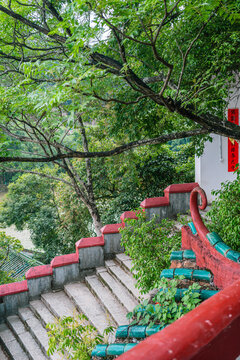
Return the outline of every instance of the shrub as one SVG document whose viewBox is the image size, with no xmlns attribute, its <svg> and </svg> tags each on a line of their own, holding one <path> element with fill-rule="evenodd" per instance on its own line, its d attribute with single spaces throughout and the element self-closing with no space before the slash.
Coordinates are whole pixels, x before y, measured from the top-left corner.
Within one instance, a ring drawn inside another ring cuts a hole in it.
<svg viewBox="0 0 240 360">
<path fill-rule="evenodd" d="M 236 180 L 232 182 L 226 182 L 221 184 L 221 190 L 213 191 L 212 193 L 217 196 L 216 200 L 212 202 L 212 206 L 208 214 L 210 220 L 209 229 L 218 233 L 222 238 L 225 243 L 230 246 L 233 250 L 240 251 L 240 185 L 240 174 L 238 171 Z"/>
<path fill-rule="evenodd" d="M 172 251 L 178 249 L 181 243 L 181 235 L 180 231 L 174 228 L 174 221 L 163 219 L 161 224 L 157 224 L 155 218 L 149 221 L 146 221 L 145 213 L 141 210 L 137 210 L 138 220 L 131 219 L 127 219 L 125 228 L 120 230 L 122 237 L 121 243 L 125 248 L 125 253 L 131 257 L 133 262 L 133 275 L 137 280 L 137 287 L 140 288 L 143 293 L 145 293 L 154 288 L 159 279 L 161 271 L 165 268 L 168 268 L 170 264 L 170 255 Z"/>
<path fill-rule="evenodd" d="M 56 323 L 47 324 L 49 340 L 49 347 L 47 352 L 49 356 L 50 355 L 57 351 L 62 353 L 69 359 L 76 360 L 74 359 L 83 360 L 90 360 L 92 351 L 94 347 L 104 341 L 104 336 L 100 335 L 97 331 L 95 327 L 88 323 L 87 318 L 83 314 L 79 314 L 72 317 L 64 317 L 57 320 Z M 110 325 L 103 333 L 107 335 L 113 331 L 113 329 Z"/>
<path fill-rule="evenodd" d="M 11 277 L 11 273 L 6 272 L 1 269 L 5 263 L 6 262 L 8 261 L 9 257 L 9 253 L 10 249 L 11 249 L 17 252 L 20 252 L 23 248 L 19 240 L 5 234 L 7 233 L 4 232 L 0 232 L 0 285 L 17 281 L 19 280 Z"/>
<path fill-rule="evenodd" d="M 179 282 L 183 277 L 182 276 L 178 279 L 168 280 L 165 278 L 161 279 L 159 284 L 161 289 L 156 295 L 153 299 L 153 303 L 145 299 L 142 304 L 137 305 L 132 312 L 128 313 L 127 317 L 130 319 L 133 318 L 131 325 L 137 324 L 142 325 L 149 325 L 149 327 L 159 324 L 163 326 L 170 324 L 181 317 L 188 312 L 194 309 L 198 304 L 201 300 L 199 299 L 200 293 L 195 291 L 201 288 L 198 283 L 191 284 L 184 294 L 179 303 L 176 302 L 175 297 L 177 290 L 177 286 Z"/>
</svg>

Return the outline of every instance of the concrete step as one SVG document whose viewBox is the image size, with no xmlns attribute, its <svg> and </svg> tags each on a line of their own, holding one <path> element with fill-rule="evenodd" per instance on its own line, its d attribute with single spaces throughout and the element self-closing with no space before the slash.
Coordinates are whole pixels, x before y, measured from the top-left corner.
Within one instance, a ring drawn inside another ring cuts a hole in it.
<svg viewBox="0 0 240 360">
<path fill-rule="evenodd" d="M 0 324 L 0 340 L 3 345 L 4 343 L 4 349 L 8 355 L 11 360 L 29 360 L 29 358 L 25 352 L 23 350 L 11 329 L 4 323 Z"/>
<path fill-rule="evenodd" d="M 127 311 L 117 300 L 113 295 L 109 289 L 105 286 L 102 283 L 96 275 L 92 275 L 94 276 L 89 276 L 85 277 L 86 283 L 91 291 L 91 292 L 95 294 L 101 302 L 104 307 L 111 315 L 111 316 L 115 322 L 118 326 L 128 323 L 127 318 L 126 320 Z"/>
<path fill-rule="evenodd" d="M 135 287 L 136 283 L 136 281 L 133 277 L 133 275 L 130 275 L 128 272 L 124 271 L 122 267 L 119 266 L 117 262 L 110 260 L 105 262 L 105 266 L 107 267 L 109 273 L 116 279 L 124 286 L 125 286 L 130 293 L 134 296 L 137 301 L 141 301 L 149 298 L 149 294 L 141 294 L 139 290 Z"/>
<path fill-rule="evenodd" d="M 58 318 L 60 317 L 67 316 L 74 316 L 74 314 L 78 314 L 78 312 L 75 305 L 74 304 L 64 291 L 59 291 L 57 292 L 52 292 L 46 293 L 41 295 L 41 299 L 46 306 L 53 315 Z"/>
<path fill-rule="evenodd" d="M 3 360 L 9 360 L 10 359 L 6 354 L 1 347 L 0 345 L 0 359 Z"/>
<path fill-rule="evenodd" d="M 120 282 L 112 277 L 108 272 L 106 268 L 97 268 L 97 274 L 103 283 L 107 286 L 108 286 L 114 295 L 122 305 L 126 308 L 128 312 L 132 311 L 134 307 L 138 305 L 138 302 Z"/>
<path fill-rule="evenodd" d="M 33 312 L 35 315 L 40 321 L 44 328 L 48 323 L 52 323 L 55 321 L 56 317 L 55 318 L 46 306 L 41 300 L 33 300 L 35 301 L 30 301 L 30 307 Z"/>
<path fill-rule="evenodd" d="M 18 314 L 23 323 L 39 346 L 44 354 L 48 358 L 47 354 L 49 337 L 48 337 L 46 328 L 42 326 L 41 322 L 36 317 L 30 308 L 26 307 L 24 308 L 20 308 L 18 312 Z M 53 360 L 58 360 L 62 359 L 62 355 L 56 353 L 48 357 Z"/>
<path fill-rule="evenodd" d="M 29 331 L 27 331 L 24 325 L 20 319 L 18 315 L 12 315 L 7 318 L 7 321 L 8 325 L 14 333 L 15 336 L 20 344 L 31 360 L 44 360 L 49 359 L 44 355 L 39 346 L 32 336 Z"/>
<path fill-rule="evenodd" d="M 88 288 L 84 283 L 79 282 L 79 283 L 66 284 L 64 288 L 66 293 L 73 302 L 79 311 L 85 314 L 85 315 L 95 328 L 102 334 L 107 327 L 111 325 L 115 326 L 115 322 L 111 318 L 109 314 L 94 296 Z"/>
<path fill-rule="evenodd" d="M 120 253 L 122 254 L 116 254 L 116 258 L 115 259 L 120 266 L 126 271 L 130 274 L 135 273 L 131 271 L 132 267 L 132 261 L 130 257 L 124 253 Z"/>
</svg>

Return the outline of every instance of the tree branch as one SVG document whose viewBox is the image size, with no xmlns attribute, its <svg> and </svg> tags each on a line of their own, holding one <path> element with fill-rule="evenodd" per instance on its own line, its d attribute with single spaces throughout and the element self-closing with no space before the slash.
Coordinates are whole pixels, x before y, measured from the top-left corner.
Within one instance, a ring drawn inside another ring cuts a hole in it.
<svg viewBox="0 0 240 360">
<path fill-rule="evenodd" d="M 12 10 L 6 8 L 1 5 L 0 6 L 0 11 L 1 11 L 13 18 L 30 27 L 37 30 L 42 33 L 60 42 L 63 42 L 63 44 L 66 40 L 66 38 L 62 36 L 56 34 L 52 35 L 49 35 L 49 30 L 25 18 Z"/>
<path fill-rule="evenodd" d="M 28 173 L 53 180 L 62 182 L 72 187 L 73 187 L 72 183 L 69 182 L 61 178 L 56 177 L 51 175 L 46 174 L 37 172 L 35 171 L 23 169 L 16 169 L 8 168 L 4 167 L 3 169 L 6 171 L 11 172 L 16 172 L 14 173 L 21 172 Z"/>
<path fill-rule="evenodd" d="M 165 143 L 171 140 L 184 138 L 194 136 L 206 134 L 210 132 L 209 129 L 200 128 L 202 129 L 197 129 L 179 132 L 177 132 L 170 134 L 162 135 L 158 137 L 151 139 L 147 139 L 135 141 L 122 145 L 111 150 L 106 151 L 94 152 L 89 152 L 69 151 L 68 153 L 64 153 L 58 154 L 54 156 L 44 157 L 41 158 L 35 157 L 0 157 L 0 163 L 9 162 L 30 162 L 34 163 L 41 162 L 46 163 L 61 159 L 82 158 L 97 158 L 114 156 L 120 154 L 124 152 L 140 146 L 162 144 L 160 143 Z M 238 135 L 239 139 L 240 139 L 240 134 Z"/>
</svg>

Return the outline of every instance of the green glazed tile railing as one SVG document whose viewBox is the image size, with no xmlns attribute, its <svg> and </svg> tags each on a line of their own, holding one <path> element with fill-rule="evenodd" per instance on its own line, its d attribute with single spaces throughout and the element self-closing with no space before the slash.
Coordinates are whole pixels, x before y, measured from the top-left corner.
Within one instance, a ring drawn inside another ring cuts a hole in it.
<svg viewBox="0 0 240 360">
<path fill-rule="evenodd" d="M 171 253 L 170 260 L 196 260 L 196 258 L 195 253 L 191 250 L 182 250 L 178 251 L 174 251 Z"/>
<path fill-rule="evenodd" d="M 228 245 L 224 243 L 221 237 L 215 232 L 209 232 L 206 236 L 207 239 L 212 246 L 221 254 L 225 257 L 235 262 L 240 263 L 240 252 L 235 251 L 231 249 Z M 188 223 L 188 224 L 193 234 L 196 235 L 197 233 L 196 229 L 193 223 L 193 222 Z M 176 260 L 178 259 L 174 259 L 172 260 Z"/>
<path fill-rule="evenodd" d="M 116 331 L 116 338 L 121 339 L 131 338 L 142 339 L 155 333 L 163 329 L 166 326 L 157 325 L 153 326 L 150 328 L 147 326 L 137 325 L 133 326 L 129 325 L 124 325 L 119 327 L 118 327 Z"/>
<path fill-rule="evenodd" d="M 133 347 L 137 345 L 137 343 L 132 343 L 124 344 L 126 343 L 122 344 L 115 344 L 105 345 L 101 344 L 97 345 L 96 346 L 93 350 L 91 356 L 105 357 L 108 356 L 118 356 L 133 348 Z"/>
<path fill-rule="evenodd" d="M 210 272 L 206 270 L 198 270 L 183 268 L 177 268 L 175 269 L 164 269 L 161 273 L 160 278 L 162 278 L 163 277 L 172 279 L 177 276 L 183 276 L 186 278 L 184 279 L 193 280 L 201 280 L 205 281 L 210 282 L 212 278 L 212 276 Z"/>
<path fill-rule="evenodd" d="M 188 225 L 190 228 L 194 236 L 195 235 L 197 234 L 197 231 L 193 222 L 189 222 Z"/>
<path fill-rule="evenodd" d="M 207 290 L 201 289 L 203 290 L 191 290 L 194 292 L 200 293 L 200 298 L 201 300 L 205 300 L 216 294 L 219 291 L 211 290 Z M 181 289 L 177 289 L 177 291 L 175 297 L 176 301 L 180 301 L 180 300 L 184 295 L 185 291 L 189 290 L 187 288 L 183 288 Z"/>
</svg>

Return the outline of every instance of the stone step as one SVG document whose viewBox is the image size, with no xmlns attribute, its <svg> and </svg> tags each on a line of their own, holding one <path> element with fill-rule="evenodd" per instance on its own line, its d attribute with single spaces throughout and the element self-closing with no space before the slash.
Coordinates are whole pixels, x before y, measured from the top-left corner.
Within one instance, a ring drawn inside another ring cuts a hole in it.
<svg viewBox="0 0 240 360">
<path fill-rule="evenodd" d="M 88 288 L 84 283 L 79 282 L 65 285 L 64 288 L 66 293 L 73 302 L 79 311 L 85 314 L 85 315 L 95 328 L 102 334 L 107 327 L 111 325 L 116 326 L 113 320 L 108 313 L 94 296 Z"/>
<path fill-rule="evenodd" d="M 115 322 L 118 326 L 123 325 L 127 323 L 126 314 L 127 316 L 127 311 L 117 300 L 113 295 L 109 289 L 105 286 L 102 283 L 96 275 L 91 275 L 93 276 L 89 276 L 85 277 L 86 283 L 89 287 L 92 293 L 94 293 L 98 298 L 107 311 L 110 313 Z"/>
<path fill-rule="evenodd" d="M 116 258 L 115 259 L 123 269 L 131 274 L 135 272 L 133 272 L 131 271 L 133 264 L 132 266 L 132 261 L 130 257 L 124 253 L 120 253 L 122 254 L 116 254 Z"/>
<path fill-rule="evenodd" d="M 133 276 L 123 270 L 123 268 L 118 265 L 117 262 L 111 260 L 105 262 L 105 266 L 107 267 L 109 273 L 115 278 L 124 286 L 125 286 L 130 293 L 134 296 L 137 301 L 141 301 L 149 298 L 149 294 L 141 294 L 139 290 L 135 287 L 136 283 L 136 281 L 133 277 Z"/>
<path fill-rule="evenodd" d="M 107 286 L 108 286 L 114 295 L 122 305 L 126 308 L 128 312 L 132 311 L 137 304 L 138 306 L 138 302 L 129 292 L 120 282 L 116 280 L 108 273 L 106 268 L 97 268 L 97 273 L 102 282 Z"/>
<path fill-rule="evenodd" d="M 34 301 L 30 301 L 30 307 L 33 312 L 38 319 L 39 319 L 41 323 L 45 328 L 48 323 L 52 323 L 55 321 L 56 317 L 55 318 L 46 306 L 41 300 L 32 300 Z"/>
<path fill-rule="evenodd" d="M 49 359 L 44 355 L 39 346 L 32 336 L 29 331 L 27 331 L 24 325 L 20 319 L 18 315 L 13 315 L 8 317 L 7 318 L 7 322 L 9 326 L 14 333 L 18 341 L 31 360 L 44 360 Z"/>
<path fill-rule="evenodd" d="M 41 295 L 41 299 L 46 306 L 55 317 L 60 318 L 58 317 L 69 316 L 73 316 L 78 313 L 76 306 L 74 304 L 64 291 L 59 291 L 57 292 L 52 292 L 46 293 Z M 77 284 L 72 284 L 75 285 Z"/>
<path fill-rule="evenodd" d="M 8 355 L 11 360 L 29 360 L 29 358 L 20 345 L 11 329 L 4 323 L 3 323 L 1 324 L 0 325 L 0 340 L 3 345 L 4 343 L 4 349 Z"/>
<path fill-rule="evenodd" d="M 3 360 L 9 360 L 10 359 L 6 354 L 1 347 L 0 345 L 0 359 Z"/>
<path fill-rule="evenodd" d="M 36 317 L 30 308 L 26 307 L 18 309 L 18 314 L 23 323 L 39 346 L 44 354 L 48 358 L 47 354 L 49 337 L 48 337 L 46 328 L 42 326 L 41 322 Z M 48 357 L 53 360 L 58 360 L 62 359 L 62 355 L 55 353 L 52 355 Z"/>
</svg>

